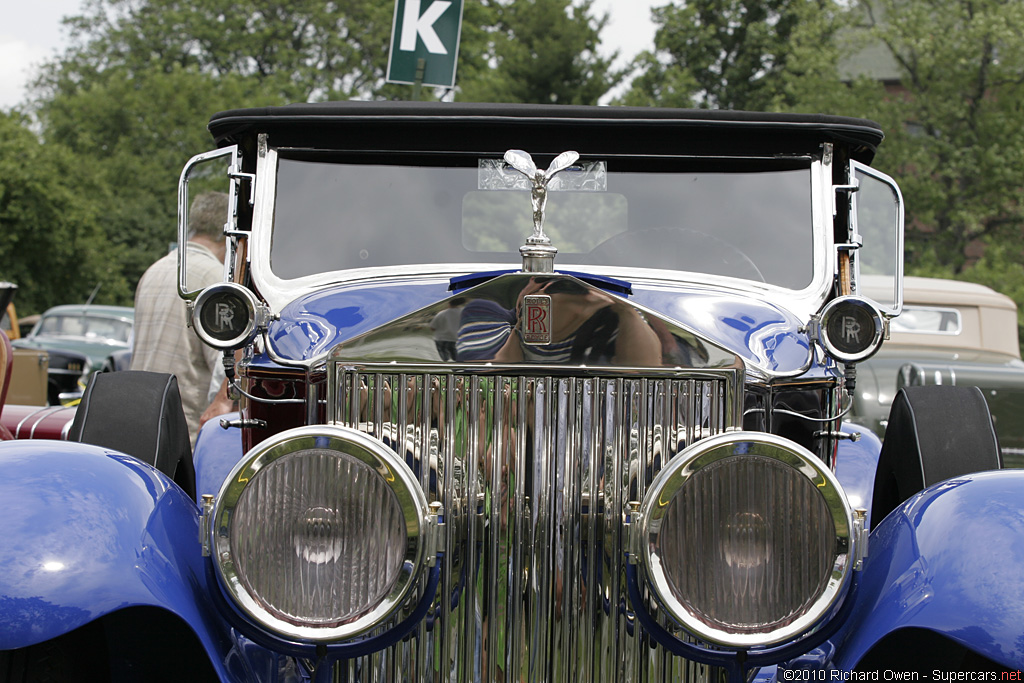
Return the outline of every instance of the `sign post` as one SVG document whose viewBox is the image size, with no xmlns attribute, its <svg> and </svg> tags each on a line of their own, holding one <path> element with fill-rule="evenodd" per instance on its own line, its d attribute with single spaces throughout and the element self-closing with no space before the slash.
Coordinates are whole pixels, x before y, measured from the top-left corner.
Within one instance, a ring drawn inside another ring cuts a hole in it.
<svg viewBox="0 0 1024 683">
<path fill-rule="evenodd" d="M 454 84 L 462 17 L 463 0 L 396 0 L 386 81 L 390 82 L 419 85 L 421 84 L 452 88 Z"/>
</svg>

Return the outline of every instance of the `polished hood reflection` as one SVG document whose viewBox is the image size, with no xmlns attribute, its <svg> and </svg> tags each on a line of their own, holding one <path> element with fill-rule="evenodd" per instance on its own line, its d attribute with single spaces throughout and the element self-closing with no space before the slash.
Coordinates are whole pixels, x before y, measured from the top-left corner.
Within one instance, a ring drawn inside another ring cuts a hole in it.
<svg viewBox="0 0 1024 683">
<path fill-rule="evenodd" d="M 332 358 L 354 361 L 395 360 L 402 362 L 434 362 L 605 366 L 651 368 L 742 368 L 740 358 L 662 317 L 571 276 L 515 273 L 500 277 L 418 311 L 339 345 L 332 354 Z"/>
</svg>

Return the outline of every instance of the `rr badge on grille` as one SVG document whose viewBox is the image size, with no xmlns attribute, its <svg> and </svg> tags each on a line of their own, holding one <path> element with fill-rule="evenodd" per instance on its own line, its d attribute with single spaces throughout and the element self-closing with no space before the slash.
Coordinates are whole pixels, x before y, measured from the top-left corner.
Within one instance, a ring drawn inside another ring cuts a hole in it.
<svg viewBox="0 0 1024 683">
<path fill-rule="evenodd" d="M 527 295 L 523 299 L 522 317 L 520 321 L 520 331 L 523 342 L 527 344 L 538 345 L 550 344 L 552 340 L 551 297 L 547 295 Z"/>
</svg>

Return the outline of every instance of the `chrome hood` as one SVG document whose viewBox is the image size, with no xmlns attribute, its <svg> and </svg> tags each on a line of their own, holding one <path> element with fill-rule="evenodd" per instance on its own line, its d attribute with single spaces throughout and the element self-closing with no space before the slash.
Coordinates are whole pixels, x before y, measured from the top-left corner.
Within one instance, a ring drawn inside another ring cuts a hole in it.
<svg viewBox="0 0 1024 683">
<path fill-rule="evenodd" d="M 563 364 L 608 367 L 715 369 L 744 369 L 744 364 L 778 366 L 777 362 L 766 363 L 764 349 L 746 347 L 752 338 L 727 325 L 711 335 L 700 334 L 662 313 L 667 303 L 694 297 L 689 292 L 649 296 L 651 306 L 644 306 L 571 276 L 508 273 L 461 292 L 450 294 L 445 283 L 430 281 L 375 283 L 356 288 L 325 290 L 293 302 L 272 322 L 267 337 L 272 357 L 287 364 L 307 363 L 326 356 L 366 361 Z M 743 312 L 744 321 L 762 320 L 773 329 L 786 328 L 791 360 L 806 358 L 794 333 L 799 322 L 765 303 L 737 301 L 731 308 Z M 453 355 L 445 352 L 440 327 L 443 320 L 450 330 L 456 316 L 458 329 Z M 708 306 L 721 306 L 721 295 L 694 294 Z"/>
<path fill-rule="evenodd" d="M 742 370 L 745 366 L 741 357 L 669 319 L 569 275 L 513 273 L 499 277 L 404 316 L 378 328 L 338 344 L 330 354 L 330 359 L 363 362 L 425 363 L 436 362 L 507 365 L 584 366 L 590 369 L 609 368 Z"/>
</svg>

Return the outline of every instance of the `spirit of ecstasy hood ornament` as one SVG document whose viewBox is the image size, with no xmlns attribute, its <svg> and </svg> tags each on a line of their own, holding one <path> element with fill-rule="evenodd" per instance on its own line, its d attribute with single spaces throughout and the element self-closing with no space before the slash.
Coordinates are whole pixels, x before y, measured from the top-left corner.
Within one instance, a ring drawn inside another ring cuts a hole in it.
<svg viewBox="0 0 1024 683">
<path fill-rule="evenodd" d="M 569 167 L 579 159 L 579 154 L 574 151 L 567 151 L 560 154 L 555 158 L 547 170 L 541 170 L 537 168 L 532 158 L 527 152 L 520 150 L 508 150 L 504 155 L 505 162 L 528 178 L 532 182 L 531 196 L 533 211 L 534 232 L 520 249 L 523 259 L 523 272 L 553 272 L 553 262 L 557 249 L 551 245 L 550 239 L 544 234 L 543 227 L 549 182 L 554 175 Z"/>
</svg>

